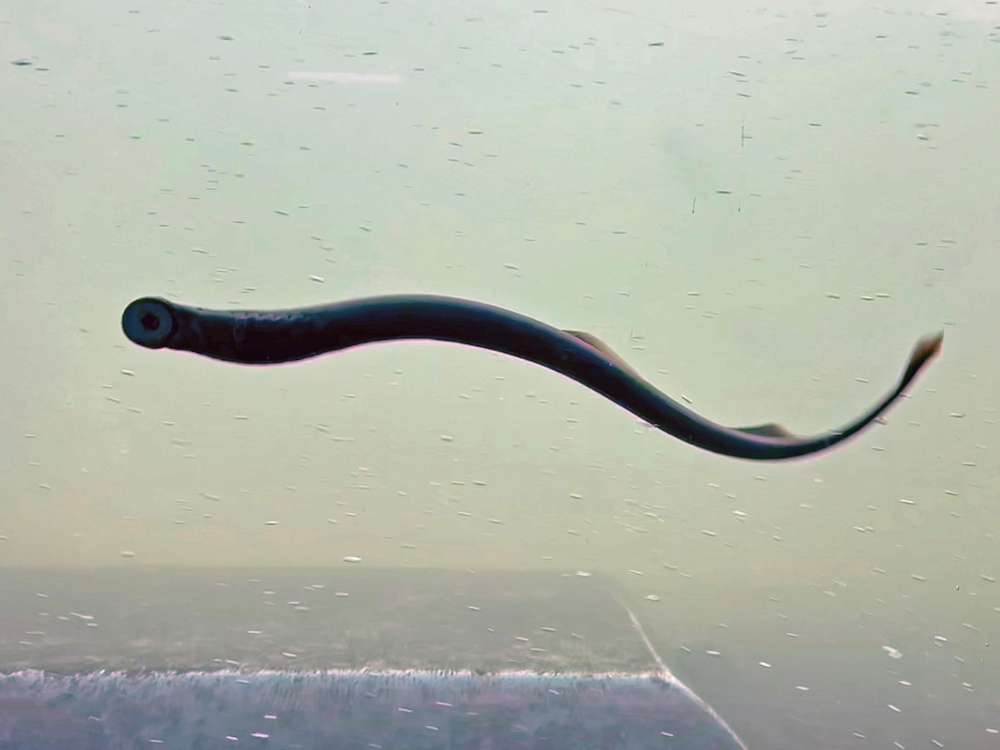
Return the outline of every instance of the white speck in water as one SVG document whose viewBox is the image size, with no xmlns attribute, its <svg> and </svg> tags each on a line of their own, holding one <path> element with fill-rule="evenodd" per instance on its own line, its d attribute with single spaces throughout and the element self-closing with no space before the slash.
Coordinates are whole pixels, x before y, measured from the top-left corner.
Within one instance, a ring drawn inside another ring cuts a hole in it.
<svg viewBox="0 0 1000 750">
<path fill-rule="evenodd" d="M 122 550 L 120 553 L 121 557 L 126 558 L 135 558 L 135 552 L 130 550 Z"/>
<path fill-rule="evenodd" d="M 344 562 L 351 563 L 358 563 L 362 562 L 362 558 L 355 556 L 345 556 L 343 559 Z"/>
<path fill-rule="evenodd" d="M 644 598 L 648 601 L 652 602 L 656 602 L 660 601 L 660 596 L 655 594 L 649 594 Z"/>
<path fill-rule="evenodd" d="M 897 659 L 901 659 L 903 655 L 902 652 L 895 648 L 887 645 L 884 645 L 882 648 L 890 658 Z"/>
<path fill-rule="evenodd" d="M 577 570 L 576 572 L 576 576 L 578 577 L 587 578 L 591 577 L 592 573 L 582 570 Z"/>
</svg>

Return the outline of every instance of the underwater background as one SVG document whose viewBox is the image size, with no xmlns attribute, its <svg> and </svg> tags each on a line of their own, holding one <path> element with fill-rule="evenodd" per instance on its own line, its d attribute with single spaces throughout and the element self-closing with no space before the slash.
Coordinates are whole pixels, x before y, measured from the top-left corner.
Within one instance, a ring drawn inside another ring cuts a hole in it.
<svg viewBox="0 0 1000 750">
<path fill-rule="evenodd" d="M 1000 87 L 1000 7 L 991 1 L 821 2 L 430 2 L 279 3 L 9 0 L 0 9 L 0 384 L 6 398 L 0 428 L 0 670 L 118 668 L 130 652 L 112 635 L 98 648 L 87 631 L 122 627 L 135 639 L 152 626 L 121 603 L 157 601 L 172 616 L 171 640 L 150 634 L 133 666 L 220 667 L 212 658 L 271 669 L 323 669 L 352 651 L 340 631 L 321 636 L 339 576 L 358 576 L 394 602 L 393 572 L 438 571 L 441 585 L 467 571 L 612 586 L 612 598 L 565 609 L 581 622 L 600 620 L 626 600 L 670 670 L 714 708 L 750 748 L 1000 748 L 1000 670 L 990 644 L 1000 624 L 996 317 Z M 402 291 L 475 298 L 602 338 L 659 388 L 723 425 L 777 422 L 805 435 L 846 424 L 894 383 L 916 338 L 944 329 L 944 352 L 882 423 L 828 454 L 775 465 L 706 454 L 652 429 L 577 384 L 537 367 L 480 350 L 432 343 L 379 344 L 300 364 L 254 369 L 135 347 L 120 332 L 121 309 L 143 294 L 217 308 L 279 308 Z M 295 624 L 268 659 L 239 642 L 236 626 L 213 631 L 213 585 L 239 580 Z M 350 664 L 424 666 L 433 608 Z M 480 632 L 439 651 L 426 667 L 500 669 L 489 649 L 500 611 L 482 607 Z M 525 654 L 516 669 L 651 669 L 645 650 L 623 651 L 597 643 L 558 666 Z M 635 641 L 628 618 L 617 617 L 606 631 Z M 512 613 L 536 625 L 531 596 Z"/>
</svg>

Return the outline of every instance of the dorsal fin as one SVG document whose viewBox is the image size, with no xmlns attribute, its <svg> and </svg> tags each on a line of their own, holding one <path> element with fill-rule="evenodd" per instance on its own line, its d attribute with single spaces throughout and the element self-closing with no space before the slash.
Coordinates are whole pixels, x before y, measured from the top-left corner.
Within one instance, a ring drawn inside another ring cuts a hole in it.
<svg viewBox="0 0 1000 750">
<path fill-rule="evenodd" d="M 587 332 L 571 330 L 564 330 L 563 332 L 573 336 L 589 345 L 600 352 L 622 370 L 638 379 L 643 380 L 642 376 L 608 345 L 595 335 Z"/>
<path fill-rule="evenodd" d="M 737 431 L 750 434 L 768 437 L 779 438 L 791 438 L 795 436 L 782 426 L 774 423 L 760 425 L 747 427 L 735 428 Z"/>
</svg>

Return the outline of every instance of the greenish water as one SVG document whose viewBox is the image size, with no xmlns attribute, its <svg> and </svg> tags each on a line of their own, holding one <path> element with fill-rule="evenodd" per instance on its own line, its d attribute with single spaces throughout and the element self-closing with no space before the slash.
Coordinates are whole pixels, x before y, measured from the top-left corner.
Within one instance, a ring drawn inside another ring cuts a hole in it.
<svg viewBox="0 0 1000 750">
<path fill-rule="evenodd" d="M 996 189 L 1000 11 L 991 2 L 704 4 L 682 9 L 655 3 L 287 3 L 252 9 L 235 3 L 13 2 L 0 9 L 0 333 L 5 414 L 0 434 L 0 566 L 13 579 L 26 568 L 300 567 L 342 569 L 353 556 L 367 569 L 476 569 L 605 575 L 633 595 L 669 666 L 724 716 L 750 747 L 995 747 L 1000 741 L 1000 675 L 989 645 L 1000 621 L 996 438 Z M 151 293 L 206 307 L 281 307 L 387 292 L 434 292 L 476 298 L 600 336 L 664 390 L 726 425 L 777 421 L 803 434 L 844 424 L 892 384 L 917 336 L 943 328 L 945 350 L 905 400 L 875 429 L 829 455 L 777 466 L 706 455 L 654 431 L 578 386 L 538 368 L 480 351 L 425 343 L 366 348 L 299 365 L 254 371 L 131 346 L 118 328 L 123 305 Z"/>
</svg>

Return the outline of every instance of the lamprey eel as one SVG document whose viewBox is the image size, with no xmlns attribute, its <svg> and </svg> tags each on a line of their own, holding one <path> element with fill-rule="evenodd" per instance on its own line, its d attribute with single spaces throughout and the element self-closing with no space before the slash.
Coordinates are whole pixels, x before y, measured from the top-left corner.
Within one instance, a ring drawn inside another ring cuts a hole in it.
<svg viewBox="0 0 1000 750">
<path fill-rule="evenodd" d="M 474 301 L 434 295 L 399 295 L 363 298 L 310 307 L 268 311 L 220 311 L 187 306 L 154 297 L 137 299 L 128 305 L 122 315 L 122 330 L 135 343 L 151 349 L 166 348 L 191 352 L 219 360 L 252 365 L 267 365 L 301 360 L 365 344 L 384 341 L 421 339 L 457 343 L 491 350 L 538 364 L 572 379 L 612 401 L 656 428 L 704 450 L 732 457 L 763 461 L 788 459 L 824 451 L 863 431 L 899 399 L 920 371 L 941 350 L 943 332 L 919 340 L 896 387 L 859 418 L 839 429 L 815 436 L 795 436 L 777 424 L 737 428 L 721 426 L 701 416 L 659 391 L 594 335 L 560 329 L 506 309 Z"/>
</svg>

